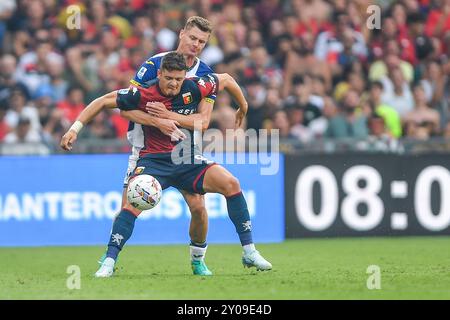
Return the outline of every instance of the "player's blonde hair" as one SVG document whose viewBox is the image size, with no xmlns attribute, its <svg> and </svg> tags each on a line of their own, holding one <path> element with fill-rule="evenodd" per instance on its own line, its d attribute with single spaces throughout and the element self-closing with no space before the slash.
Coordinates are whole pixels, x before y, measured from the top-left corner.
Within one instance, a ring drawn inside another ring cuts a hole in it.
<svg viewBox="0 0 450 320">
<path fill-rule="evenodd" d="M 205 18 L 198 16 L 191 16 L 187 21 L 184 27 L 185 30 L 191 29 L 192 27 L 196 27 L 202 31 L 204 32 L 211 33 L 213 29 L 212 26 L 211 22 Z"/>
</svg>

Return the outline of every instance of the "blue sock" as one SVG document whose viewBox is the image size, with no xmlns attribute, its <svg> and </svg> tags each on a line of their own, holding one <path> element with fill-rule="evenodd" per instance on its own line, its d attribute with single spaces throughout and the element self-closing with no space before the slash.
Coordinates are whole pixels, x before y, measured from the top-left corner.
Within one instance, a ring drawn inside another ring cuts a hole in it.
<svg viewBox="0 0 450 320">
<path fill-rule="evenodd" d="M 246 201 L 241 191 L 237 194 L 226 198 L 227 202 L 228 214 L 230 218 L 235 226 L 237 232 L 242 246 L 247 245 L 253 243 L 251 229 L 251 223 Z"/>
<path fill-rule="evenodd" d="M 108 249 L 106 255 L 108 257 L 110 257 L 116 260 L 119 253 L 122 249 L 127 240 L 131 237 L 134 227 L 136 216 L 126 209 L 122 209 L 121 211 L 114 221 L 110 239 L 108 245 Z"/>
</svg>

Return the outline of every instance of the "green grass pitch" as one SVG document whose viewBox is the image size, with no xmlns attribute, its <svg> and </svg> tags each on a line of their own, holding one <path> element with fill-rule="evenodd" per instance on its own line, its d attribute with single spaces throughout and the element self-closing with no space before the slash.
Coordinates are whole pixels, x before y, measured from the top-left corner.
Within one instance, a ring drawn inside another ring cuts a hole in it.
<svg viewBox="0 0 450 320">
<path fill-rule="evenodd" d="M 198 277 L 191 274 L 187 245 L 147 246 L 127 246 L 121 254 L 116 273 L 112 278 L 98 279 L 92 277 L 97 268 L 96 262 L 103 252 L 103 247 L 47 247 L 25 248 L 0 248 L 0 299 L 154 299 L 158 300 L 179 299 L 362 299 L 450 299 L 450 237 L 409 237 L 405 238 L 365 238 L 289 240 L 279 244 L 261 244 L 257 246 L 263 255 L 272 262 L 274 269 L 268 272 L 258 272 L 253 269 L 244 269 L 240 261 L 241 249 L 239 245 L 226 245 L 210 244 L 206 258 L 208 266 L 215 274 L 211 277 Z M 69 290 L 66 285 L 69 275 L 66 268 L 71 265 L 79 265 L 81 272 L 81 289 Z M 368 273 L 367 267 L 376 264 L 380 269 L 381 288 L 369 290 L 367 286 Z"/>
</svg>

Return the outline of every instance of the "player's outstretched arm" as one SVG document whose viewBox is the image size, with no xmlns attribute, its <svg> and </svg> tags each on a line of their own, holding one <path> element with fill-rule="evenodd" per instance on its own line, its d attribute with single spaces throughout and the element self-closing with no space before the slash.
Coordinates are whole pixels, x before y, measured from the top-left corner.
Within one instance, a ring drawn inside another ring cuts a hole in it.
<svg viewBox="0 0 450 320">
<path fill-rule="evenodd" d="M 60 143 L 61 148 L 68 151 L 72 149 L 73 145 L 77 139 L 77 137 L 83 126 L 90 122 L 96 115 L 106 108 L 115 108 L 116 106 L 117 91 L 114 91 L 96 99 L 89 104 L 78 116 L 76 120 L 69 129 L 63 136 Z"/>
<path fill-rule="evenodd" d="M 236 113 L 236 117 L 235 124 L 236 128 L 240 127 L 245 116 L 246 116 L 248 109 L 248 104 L 242 91 L 240 87 L 237 83 L 234 78 L 227 73 L 217 74 L 216 75 L 219 81 L 219 89 L 220 91 L 225 89 L 234 99 L 237 103 L 239 107 Z"/>
</svg>

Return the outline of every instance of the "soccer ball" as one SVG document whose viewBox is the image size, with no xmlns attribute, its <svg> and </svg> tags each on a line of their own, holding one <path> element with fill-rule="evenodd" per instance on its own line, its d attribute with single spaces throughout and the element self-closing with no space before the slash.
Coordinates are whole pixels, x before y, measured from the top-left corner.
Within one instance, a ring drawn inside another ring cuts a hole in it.
<svg viewBox="0 0 450 320">
<path fill-rule="evenodd" d="M 127 192 L 127 197 L 129 204 L 138 209 L 142 211 L 151 209 L 155 207 L 159 202 L 161 198 L 162 193 L 162 189 L 160 184 L 157 179 L 150 175 L 143 174 L 135 177 L 130 180 L 128 185 Z"/>
</svg>

